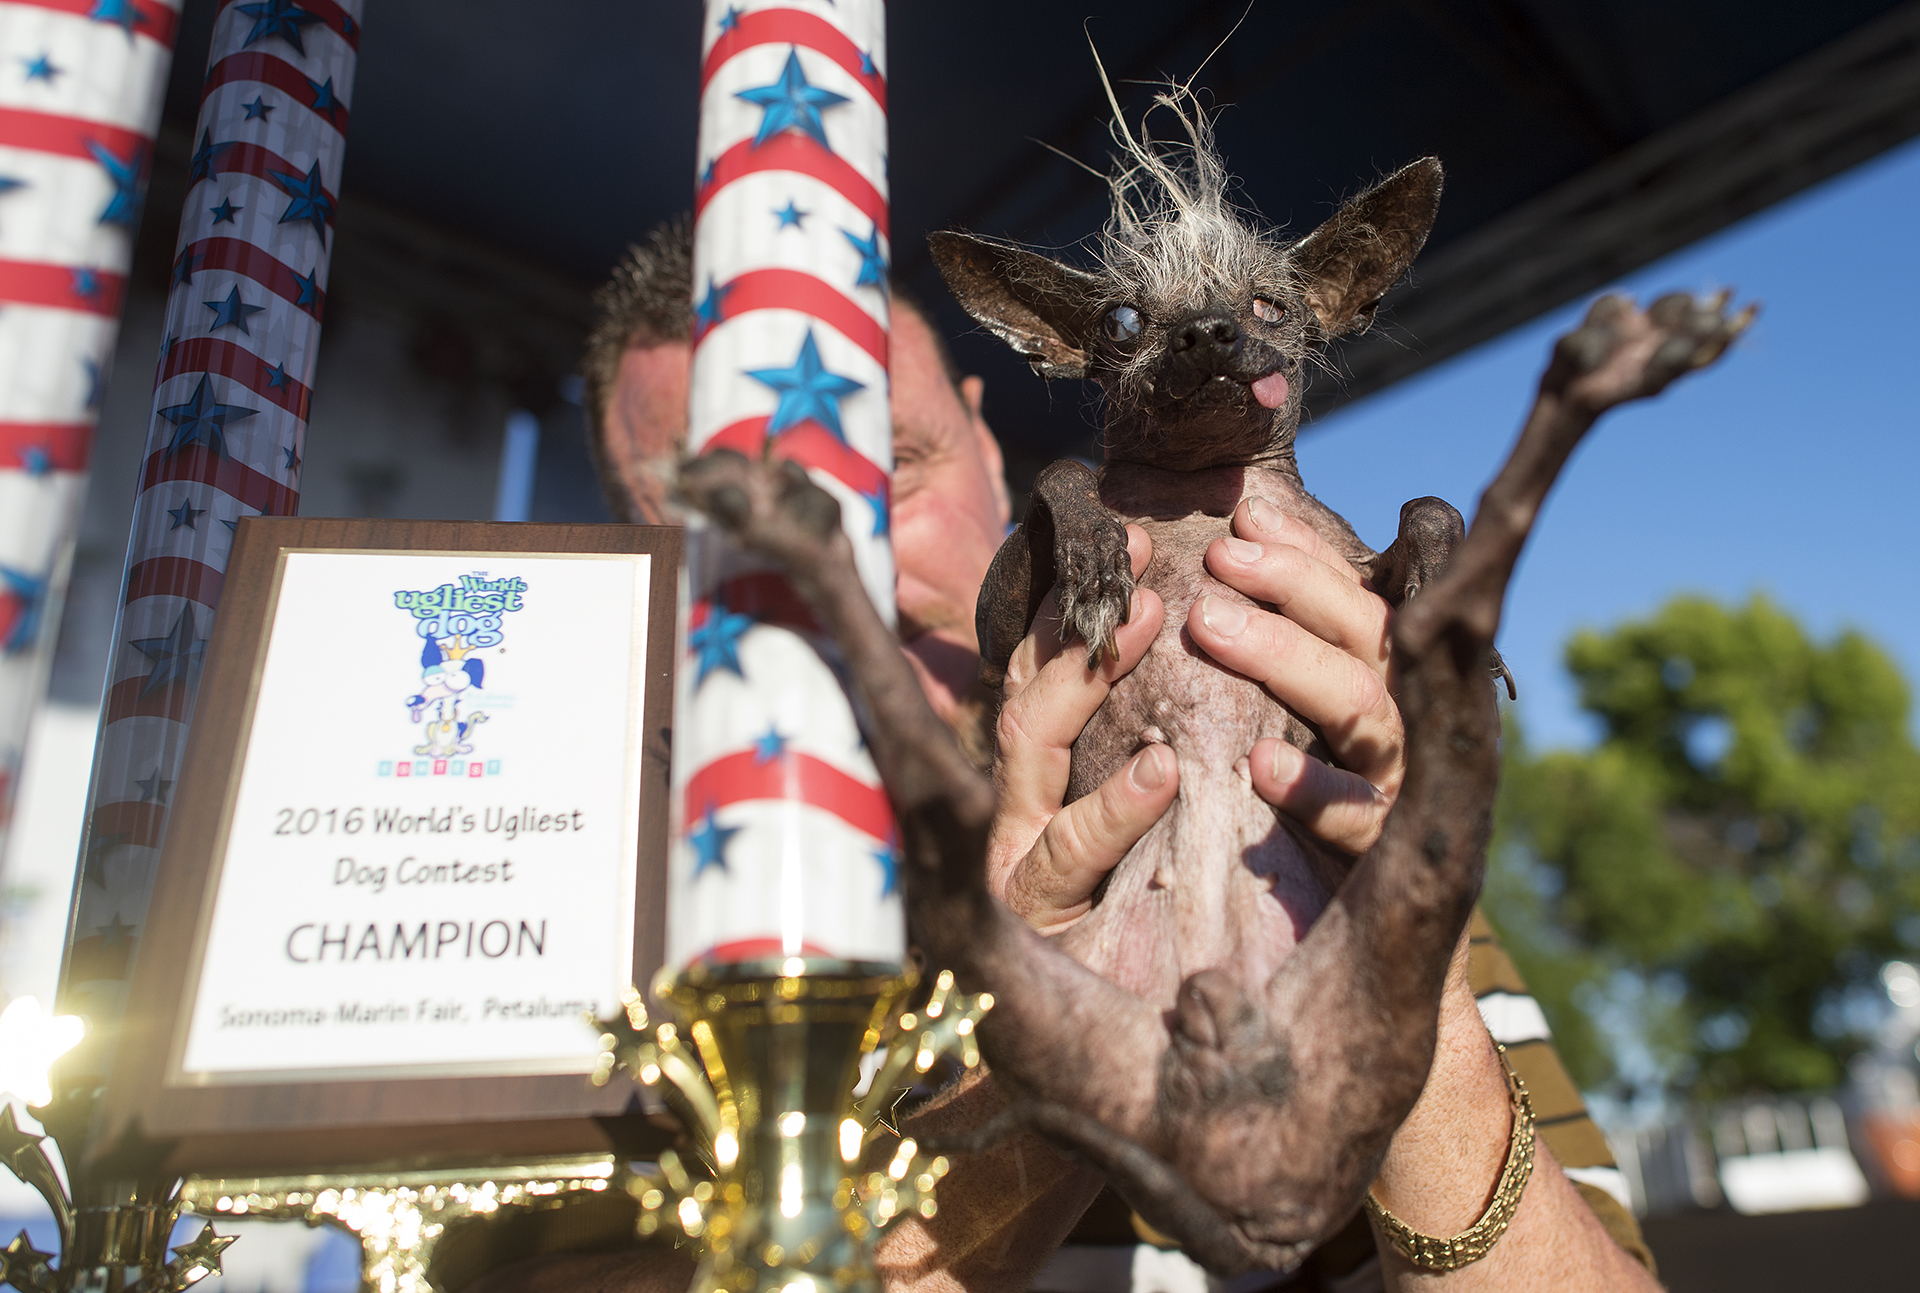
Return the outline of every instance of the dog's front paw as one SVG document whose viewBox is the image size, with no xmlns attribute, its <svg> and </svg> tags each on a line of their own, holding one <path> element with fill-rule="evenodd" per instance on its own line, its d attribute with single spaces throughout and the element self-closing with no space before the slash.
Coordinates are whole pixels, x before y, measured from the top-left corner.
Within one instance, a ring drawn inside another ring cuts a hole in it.
<svg viewBox="0 0 1920 1293">
<path fill-rule="evenodd" d="M 1118 627 L 1127 621 L 1134 585 L 1125 524 L 1103 508 L 1074 518 L 1077 524 L 1066 524 L 1056 515 L 1055 567 L 1057 601 L 1064 625 L 1083 639 L 1088 646 L 1087 668 L 1097 668 L 1102 656 L 1116 654 L 1115 635 Z"/>
</svg>

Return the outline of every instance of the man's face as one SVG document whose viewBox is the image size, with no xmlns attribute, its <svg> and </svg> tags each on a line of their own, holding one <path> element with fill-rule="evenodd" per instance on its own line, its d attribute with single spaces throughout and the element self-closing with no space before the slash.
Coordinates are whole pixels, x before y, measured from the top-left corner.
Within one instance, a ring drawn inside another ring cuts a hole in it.
<svg viewBox="0 0 1920 1293">
<path fill-rule="evenodd" d="M 629 348 L 624 354 L 606 412 L 606 458 L 632 508 L 628 519 L 641 524 L 677 524 L 667 502 L 667 489 L 677 457 L 684 444 L 691 371 L 691 349 L 687 342 L 667 342 Z"/>
<path fill-rule="evenodd" d="M 937 714 L 971 738 L 979 733 L 965 730 L 980 699 L 974 609 L 980 585 L 1006 530 L 1009 513 L 1000 449 L 980 414 L 981 382 L 968 377 L 957 391 L 943 368 L 929 325 L 912 309 L 895 308 L 892 319 L 891 389 L 895 466 L 890 524 L 896 559 L 900 638 Z M 607 457 L 635 507 L 635 520 L 669 522 L 665 485 L 684 440 L 692 352 L 686 342 L 664 342 L 626 351 L 607 412 Z"/>
</svg>

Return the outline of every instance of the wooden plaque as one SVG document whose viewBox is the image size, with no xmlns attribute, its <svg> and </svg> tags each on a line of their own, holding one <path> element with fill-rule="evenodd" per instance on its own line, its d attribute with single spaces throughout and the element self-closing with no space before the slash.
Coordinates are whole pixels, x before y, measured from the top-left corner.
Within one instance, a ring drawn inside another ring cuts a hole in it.
<svg viewBox="0 0 1920 1293">
<path fill-rule="evenodd" d="M 109 1127 L 166 1150 L 169 1171 L 298 1171 L 337 1165 L 446 1164 L 636 1147 L 649 1139 L 627 1083 L 590 1086 L 597 1044 L 582 1012 L 611 1013 L 624 986 L 646 985 L 663 958 L 671 684 L 681 532 L 674 528 L 260 518 L 241 522 L 226 576 L 107 1097 Z"/>
</svg>

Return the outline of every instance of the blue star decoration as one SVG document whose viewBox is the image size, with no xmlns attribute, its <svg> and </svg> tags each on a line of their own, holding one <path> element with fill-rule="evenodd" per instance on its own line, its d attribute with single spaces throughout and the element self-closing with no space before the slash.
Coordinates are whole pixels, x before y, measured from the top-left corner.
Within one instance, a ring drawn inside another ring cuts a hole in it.
<svg viewBox="0 0 1920 1293">
<path fill-rule="evenodd" d="M 297 284 L 296 306 L 305 307 L 317 304 L 317 266 L 313 266 L 305 276 L 294 271 L 294 278 Z"/>
<path fill-rule="evenodd" d="M 280 37 L 298 53 L 305 54 L 301 28 L 306 25 L 323 21 L 320 16 L 303 9 L 290 0 L 264 0 L 264 2 L 240 4 L 236 7 L 243 14 L 254 19 L 254 23 L 243 43 L 243 48 L 263 39 Z"/>
<path fill-rule="evenodd" d="M 812 85 L 806 81 L 795 47 L 790 52 L 780 77 L 769 85 L 736 92 L 735 97 L 762 108 L 763 115 L 753 143 L 756 148 L 778 133 L 790 129 L 797 130 L 830 151 L 820 114 L 821 110 L 847 102 L 846 97 Z"/>
<path fill-rule="evenodd" d="M 890 534 L 890 505 L 885 488 L 881 488 L 870 493 L 862 492 L 860 496 L 870 505 L 874 513 L 872 536 L 881 537 Z"/>
<path fill-rule="evenodd" d="M 701 686 L 714 671 L 724 669 L 744 679 L 744 673 L 739 657 L 739 640 L 755 622 L 751 616 L 731 611 L 722 602 L 711 602 L 705 623 L 689 632 L 688 645 L 697 657 L 696 687 Z"/>
<path fill-rule="evenodd" d="M 688 835 L 688 841 L 695 850 L 694 878 L 697 879 L 709 869 L 716 867 L 725 873 L 728 869 L 725 852 L 733 837 L 741 832 L 742 827 L 723 827 L 717 824 L 715 806 L 709 802 L 699 823 Z"/>
<path fill-rule="evenodd" d="M 223 197 L 222 202 L 217 206 L 208 209 L 214 218 L 212 223 L 234 222 L 236 214 L 246 208 L 233 206 L 229 198 Z"/>
<path fill-rule="evenodd" d="M 44 445 L 36 445 L 24 448 L 20 454 L 23 466 L 30 478 L 38 479 L 48 474 L 52 467 L 51 455 Z"/>
<path fill-rule="evenodd" d="M 90 358 L 82 357 L 80 361 L 88 381 L 88 390 L 84 407 L 89 410 L 98 409 L 104 396 L 107 375 L 104 365 Z"/>
<path fill-rule="evenodd" d="M 230 534 L 237 534 L 237 521 L 245 516 L 244 510 L 236 513 L 234 519 L 222 519 L 218 522 L 228 529 Z"/>
<path fill-rule="evenodd" d="M 315 230 L 324 240 L 326 222 L 334 213 L 334 203 L 323 190 L 317 161 L 305 177 L 278 171 L 270 171 L 269 176 L 293 199 L 278 223 L 285 223 L 306 220 L 311 222 Z"/>
<path fill-rule="evenodd" d="M 252 120 L 257 119 L 266 120 L 277 105 L 265 105 L 263 95 L 256 95 L 255 100 L 242 105 L 245 110 L 244 120 Z"/>
<path fill-rule="evenodd" d="M 131 40 L 134 27 L 148 21 L 147 17 L 138 11 L 131 0 L 97 0 L 87 16 L 95 22 L 107 22 L 119 25 Z"/>
<path fill-rule="evenodd" d="M 241 299 L 237 285 L 231 288 L 229 297 L 222 301 L 206 301 L 202 304 L 215 312 L 215 319 L 208 329 L 210 333 L 225 327 L 236 327 L 244 335 L 251 335 L 248 320 L 251 314 L 263 312 L 266 307 L 249 305 Z"/>
<path fill-rule="evenodd" d="M 846 396 L 864 389 L 864 384 L 824 369 L 813 333 L 809 327 L 794 365 L 783 369 L 746 370 L 745 375 L 778 393 L 779 401 L 765 431 L 770 438 L 806 420 L 815 421 L 844 443 L 845 437 L 841 423 L 839 401 Z"/>
<path fill-rule="evenodd" d="M 305 78 L 313 93 L 314 98 L 310 106 L 317 113 L 324 113 L 330 122 L 336 122 L 336 112 L 342 106 L 335 96 L 332 77 L 329 77 L 324 84 Z"/>
<path fill-rule="evenodd" d="M 738 27 L 740 19 L 744 16 L 743 11 L 734 6 L 729 6 L 719 21 L 719 31 L 723 34 L 733 31 Z"/>
<path fill-rule="evenodd" d="M 58 75 L 64 74 L 65 70 L 53 64 L 50 58 L 50 52 L 42 52 L 38 57 L 30 59 L 22 57 L 19 61 L 24 65 L 26 80 L 31 81 L 38 80 L 53 84 Z"/>
<path fill-rule="evenodd" d="M 183 606 L 174 626 L 163 638 L 129 640 L 129 644 L 154 663 L 140 693 L 142 699 L 159 689 L 184 680 L 189 686 L 197 682 L 203 664 L 207 640 L 197 637 L 191 606 Z"/>
<path fill-rule="evenodd" d="M 724 302 L 726 295 L 733 290 L 733 284 L 716 285 L 710 274 L 704 298 L 695 305 L 696 328 L 703 331 L 716 325 L 724 319 Z"/>
<path fill-rule="evenodd" d="M 206 258 L 206 253 L 194 250 L 190 247 L 183 250 L 175 262 L 171 281 L 176 284 L 183 284 L 189 282 L 199 263 Z"/>
<path fill-rule="evenodd" d="M 235 146 L 236 141 L 212 142 L 209 129 L 203 129 L 202 139 L 190 162 L 189 187 L 203 180 L 213 178 L 217 173 L 215 163 L 224 152 Z"/>
<path fill-rule="evenodd" d="M 176 508 L 167 510 L 172 520 L 170 531 L 184 526 L 192 530 L 197 530 L 196 520 L 199 515 L 205 514 L 206 509 L 193 508 L 190 499 L 182 499 Z"/>
<path fill-rule="evenodd" d="M 871 856 L 882 868 L 883 888 L 880 896 L 884 899 L 899 892 L 899 869 L 901 858 L 900 852 L 893 842 L 889 841 L 886 845 L 872 851 Z"/>
<path fill-rule="evenodd" d="M 159 409 L 157 415 L 175 425 L 175 433 L 165 452 L 166 458 L 195 443 L 204 443 L 221 458 L 229 458 L 225 440 L 227 424 L 254 416 L 258 409 L 219 404 L 210 389 L 210 375 L 203 374 L 187 403 Z"/>
<path fill-rule="evenodd" d="M 89 267 L 77 267 L 69 269 L 73 294 L 88 300 L 98 296 L 101 290 L 101 283 L 97 271 Z"/>
<path fill-rule="evenodd" d="M 140 177 L 145 158 L 145 149 L 137 145 L 128 158 L 122 159 L 97 141 L 87 140 L 84 145 L 107 174 L 116 191 L 98 217 L 98 224 L 116 224 L 131 228 L 137 225 L 140 197 Z"/>
<path fill-rule="evenodd" d="M 811 212 L 797 208 L 795 202 L 790 198 L 784 208 L 776 209 L 773 213 L 779 221 L 778 229 L 783 229 L 791 227 L 804 230 L 803 221 Z"/>
<path fill-rule="evenodd" d="M 164 805 L 168 802 L 166 797 L 174 781 L 161 778 L 158 768 L 150 777 L 145 779 L 135 779 L 133 784 L 139 787 L 141 791 L 139 802 L 158 802 Z"/>
<path fill-rule="evenodd" d="M 703 168 L 699 180 L 699 186 L 704 189 L 713 183 L 717 167 L 717 159 L 710 159 Z"/>
<path fill-rule="evenodd" d="M 283 389 L 288 387 L 290 379 L 283 367 L 276 363 L 267 369 L 267 383 L 270 388 Z"/>
<path fill-rule="evenodd" d="M 860 54 L 860 71 L 863 76 L 872 77 L 877 75 L 877 68 L 872 58 L 870 51 L 862 50 Z"/>
<path fill-rule="evenodd" d="M 291 444 L 282 447 L 285 458 L 285 468 L 290 471 L 296 471 L 301 467 L 303 460 L 297 450 L 297 445 Z"/>
<path fill-rule="evenodd" d="M 16 568 L 0 565 L 0 653 L 13 654 L 29 649 L 37 638 L 48 589 L 48 580 Z"/>
<path fill-rule="evenodd" d="M 877 223 L 869 235 L 863 238 L 843 228 L 841 233 L 860 255 L 861 263 L 855 282 L 855 287 L 876 287 L 884 296 L 887 291 L 887 262 L 880 248 Z"/>
<path fill-rule="evenodd" d="M 0 175 L 0 196 L 28 186 L 28 182 L 15 177 Z"/>
<path fill-rule="evenodd" d="M 754 765 L 765 765 L 781 757 L 786 750 L 787 738 L 778 732 L 776 727 L 770 725 L 768 731 L 754 741 Z"/>
</svg>

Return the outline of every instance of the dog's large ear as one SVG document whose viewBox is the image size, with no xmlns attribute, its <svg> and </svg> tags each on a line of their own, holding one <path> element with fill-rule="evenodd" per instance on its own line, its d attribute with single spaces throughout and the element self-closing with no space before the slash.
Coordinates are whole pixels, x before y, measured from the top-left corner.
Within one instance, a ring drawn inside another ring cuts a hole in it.
<svg viewBox="0 0 1920 1293">
<path fill-rule="evenodd" d="M 1035 371 L 1047 379 L 1085 377 L 1088 366 L 1088 351 L 1099 319 L 1100 281 L 1096 276 L 1027 251 L 960 232 L 935 232 L 928 238 L 933 259 L 957 301 L 968 313 L 1029 360 Z"/>
<path fill-rule="evenodd" d="M 1293 263 L 1304 279 L 1307 296 L 1325 335 L 1331 337 L 1365 329 L 1385 292 L 1406 273 L 1423 246 L 1434 221 L 1442 189 L 1443 171 L 1438 159 L 1429 157 L 1408 165 L 1341 207 L 1337 213 L 1293 249 Z"/>
</svg>

